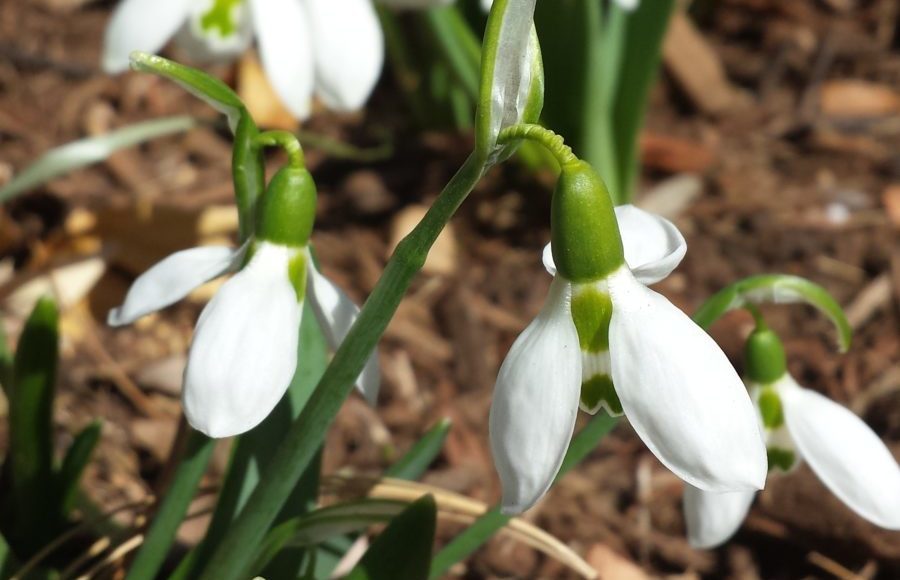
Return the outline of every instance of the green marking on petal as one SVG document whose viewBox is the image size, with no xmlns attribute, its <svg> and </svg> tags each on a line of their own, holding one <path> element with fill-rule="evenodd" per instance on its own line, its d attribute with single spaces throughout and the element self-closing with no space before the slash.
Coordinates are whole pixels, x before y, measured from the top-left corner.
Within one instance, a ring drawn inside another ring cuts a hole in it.
<svg viewBox="0 0 900 580">
<path fill-rule="evenodd" d="M 781 427 L 784 423 L 784 416 L 782 403 L 779 396 L 775 390 L 769 387 L 765 387 L 760 393 L 758 400 L 758 405 L 764 426 L 768 429 L 775 429 Z"/>
<path fill-rule="evenodd" d="M 289 279 L 296 292 L 298 303 L 302 303 L 305 297 L 305 293 L 308 273 L 307 268 L 307 257 L 305 251 L 300 251 L 290 259 L 288 266 L 288 271 Z"/>
<path fill-rule="evenodd" d="M 617 416 L 623 414 L 623 409 L 614 387 L 613 381 L 609 375 L 604 374 L 602 375 L 597 375 L 583 382 L 581 388 L 581 407 L 588 412 L 594 413 L 599 410 L 601 406 L 605 407 L 611 415 Z"/>
<path fill-rule="evenodd" d="M 242 0 L 214 0 L 213 4 L 209 11 L 203 14 L 200 20 L 201 29 L 206 33 L 210 33 L 214 30 L 218 30 L 219 35 L 223 38 L 231 36 L 235 34 L 237 30 L 237 24 L 234 18 L 234 9 L 244 1 Z"/>
<path fill-rule="evenodd" d="M 612 311 L 612 303 L 609 295 L 593 287 L 588 287 L 576 291 L 572 301 L 571 311 L 582 351 L 594 353 L 609 351 L 609 329 Z"/>
<path fill-rule="evenodd" d="M 796 455 L 793 451 L 776 447 L 769 447 L 767 451 L 768 467 L 769 471 L 776 469 L 786 472 L 790 471 L 794 466 L 797 459 Z"/>
</svg>

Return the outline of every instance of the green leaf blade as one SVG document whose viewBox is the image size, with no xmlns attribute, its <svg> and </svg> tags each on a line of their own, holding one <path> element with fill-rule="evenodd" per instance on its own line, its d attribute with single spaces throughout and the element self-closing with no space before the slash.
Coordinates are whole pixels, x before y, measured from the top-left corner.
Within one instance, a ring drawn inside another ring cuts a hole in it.
<svg viewBox="0 0 900 580">
<path fill-rule="evenodd" d="M 441 451 L 451 428 L 453 422 L 448 418 L 444 418 L 434 426 L 398 461 L 384 473 L 388 477 L 409 480 L 415 480 L 422 476 L 429 466 Z"/>
<path fill-rule="evenodd" d="M 437 515 L 437 507 L 433 495 L 427 494 L 413 503 L 393 519 L 385 529 L 373 542 L 357 566 L 346 576 L 346 580 L 422 580 L 428 577 L 435 534 Z"/>
</svg>

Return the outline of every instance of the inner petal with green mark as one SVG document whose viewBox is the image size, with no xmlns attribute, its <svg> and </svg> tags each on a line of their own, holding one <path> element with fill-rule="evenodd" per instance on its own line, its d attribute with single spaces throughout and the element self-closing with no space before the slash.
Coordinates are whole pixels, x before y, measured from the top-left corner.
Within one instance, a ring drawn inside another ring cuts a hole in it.
<svg viewBox="0 0 900 580">
<path fill-rule="evenodd" d="M 303 303 L 305 296 L 308 272 L 307 267 L 307 249 L 305 248 L 295 250 L 296 253 L 290 258 L 288 265 L 288 273 L 289 279 L 296 293 L 298 303 Z"/>
<path fill-rule="evenodd" d="M 610 415 L 617 416 L 623 413 L 621 403 L 615 391 L 610 370 L 609 343 L 609 328 L 612 311 L 612 303 L 604 281 L 574 285 L 571 310 L 573 321 L 579 338 L 583 365 L 580 407 L 586 412 L 594 414 L 603 409 Z"/>
<path fill-rule="evenodd" d="M 219 36 L 223 38 L 233 36 L 238 31 L 237 14 L 236 9 L 244 3 L 244 0 L 213 0 L 210 8 L 200 16 L 200 26 L 204 33 L 211 34 L 217 32 Z"/>
<path fill-rule="evenodd" d="M 788 472 L 798 465 L 798 457 L 795 451 L 778 447 L 767 447 L 768 470 L 771 471 L 778 469 L 784 472 Z"/>
</svg>

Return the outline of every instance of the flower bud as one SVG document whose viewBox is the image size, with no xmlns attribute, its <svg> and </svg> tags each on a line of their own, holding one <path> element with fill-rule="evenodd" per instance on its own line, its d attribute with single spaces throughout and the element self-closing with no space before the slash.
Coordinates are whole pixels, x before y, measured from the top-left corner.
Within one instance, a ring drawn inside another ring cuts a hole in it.
<svg viewBox="0 0 900 580">
<path fill-rule="evenodd" d="M 745 347 L 745 352 L 747 368 L 747 376 L 751 381 L 763 385 L 771 384 L 782 377 L 786 371 L 786 356 L 782 342 L 774 332 L 767 328 L 757 327 L 748 338 Z"/>
<path fill-rule="evenodd" d="M 316 188 L 311 174 L 304 168 L 285 166 L 274 175 L 257 206 L 257 224 L 256 235 L 259 240 L 300 249 L 307 245 L 313 228 L 316 204 Z"/>
<path fill-rule="evenodd" d="M 589 164 L 579 160 L 563 165 L 553 197 L 551 213 L 553 259 L 560 274 L 568 280 L 574 282 L 589 282 L 605 278 L 624 264 L 624 251 L 612 201 L 608 191 L 601 178 Z"/>
</svg>

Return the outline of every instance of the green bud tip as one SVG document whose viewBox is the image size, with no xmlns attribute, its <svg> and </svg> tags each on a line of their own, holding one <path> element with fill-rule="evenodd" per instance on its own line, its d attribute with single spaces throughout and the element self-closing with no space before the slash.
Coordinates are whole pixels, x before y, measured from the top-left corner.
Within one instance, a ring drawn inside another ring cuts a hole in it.
<svg viewBox="0 0 900 580">
<path fill-rule="evenodd" d="M 271 180 L 257 207 L 257 222 L 256 235 L 259 240 L 297 248 L 307 246 L 311 234 L 315 218 L 316 200 L 316 188 L 312 176 L 306 169 L 293 166 L 287 166 L 280 169 Z"/>
<path fill-rule="evenodd" d="M 563 165 L 552 200 L 551 219 L 553 257 L 559 273 L 568 280 L 574 282 L 589 282 L 605 278 L 624 264 L 624 251 L 611 197 L 601 178 L 589 164 L 577 159 Z"/>
<path fill-rule="evenodd" d="M 748 338 L 745 347 L 745 353 L 748 378 L 754 382 L 764 385 L 772 384 L 786 374 L 786 357 L 783 345 L 778 336 L 771 330 L 763 326 L 758 325 Z"/>
</svg>

